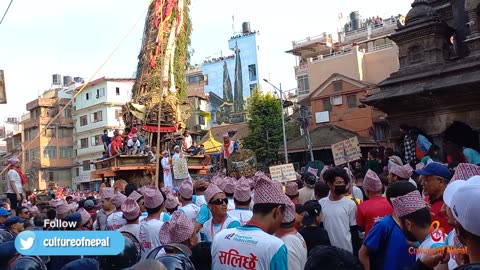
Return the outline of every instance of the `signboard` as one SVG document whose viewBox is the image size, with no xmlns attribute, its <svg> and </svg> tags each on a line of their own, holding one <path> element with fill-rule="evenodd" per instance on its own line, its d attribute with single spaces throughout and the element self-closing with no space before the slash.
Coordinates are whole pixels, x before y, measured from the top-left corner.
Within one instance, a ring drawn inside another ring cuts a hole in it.
<svg viewBox="0 0 480 270">
<path fill-rule="evenodd" d="M 295 181 L 297 180 L 295 171 L 294 167 L 292 163 L 287 164 L 274 166 L 269 167 L 269 169 L 271 176 L 272 180 L 282 182 L 291 181 Z"/>
<path fill-rule="evenodd" d="M 0 104 L 6 104 L 7 102 L 6 95 L 5 80 L 4 75 L 4 71 L 2 70 L 0 70 Z"/>
<path fill-rule="evenodd" d="M 335 165 L 337 166 L 360 159 L 362 157 L 360 148 L 358 140 L 358 137 L 353 137 L 349 139 L 335 144 L 331 146 Z"/>
<path fill-rule="evenodd" d="M 176 158 L 173 158 L 172 160 L 173 172 L 173 176 L 175 180 L 180 180 L 190 178 L 189 172 L 188 169 L 187 159 L 185 158 L 180 157 Z"/>
<path fill-rule="evenodd" d="M 76 185 L 82 183 L 90 182 L 91 178 L 91 176 L 89 175 L 81 175 L 83 176 L 78 176 L 73 178 L 73 185 Z"/>
</svg>

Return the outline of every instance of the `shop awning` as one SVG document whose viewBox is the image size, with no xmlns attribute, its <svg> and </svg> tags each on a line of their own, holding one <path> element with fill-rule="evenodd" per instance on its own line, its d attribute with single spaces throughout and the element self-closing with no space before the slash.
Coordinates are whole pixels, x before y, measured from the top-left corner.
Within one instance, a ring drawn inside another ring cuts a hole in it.
<svg viewBox="0 0 480 270">
<path fill-rule="evenodd" d="M 177 125 L 173 125 L 175 126 L 161 126 L 160 128 L 160 132 L 163 133 L 168 133 L 177 131 Z M 142 128 L 142 130 L 144 130 L 148 132 L 152 132 L 157 133 L 158 131 L 158 126 L 150 125 L 143 125 Z"/>
</svg>

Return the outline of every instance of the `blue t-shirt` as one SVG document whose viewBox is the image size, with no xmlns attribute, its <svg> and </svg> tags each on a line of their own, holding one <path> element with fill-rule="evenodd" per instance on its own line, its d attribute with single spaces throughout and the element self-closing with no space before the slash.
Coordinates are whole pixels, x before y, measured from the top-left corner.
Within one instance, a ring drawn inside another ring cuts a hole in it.
<svg viewBox="0 0 480 270">
<path fill-rule="evenodd" d="M 199 213 L 197 217 L 196 222 L 197 222 L 203 225 L 205 222 L 211 218 L 211 213 L 207 205 L 205 204 L 201 206 Z"/>
<path fill-rule="evenodd" d="M 464 148 L 463 151 L 463 153 L 466 158 L 468 162 L 476 165 L 480 165 L 480 153 L 475 150 L 471 148 Z M 466 178 L 465 180 L 467 180 Z"/>
<path fill-rule="evenodd" d="M 368 248 L 370 257 L 371 269 L 403 270 L 414 265 L 416 258 L 415 254 L 408 254 L 409 246 L 405 237 L 401 229 L 395 222 L 391 216 L 386 216 L 374 224 L 367 237 L 364 242 L 364 245 Z M 391 232 L 388 241 L 386 238 L 390 231 Z M 383 261 L 383 268 L 377 264 L 381 264 Z"/>
</svg>

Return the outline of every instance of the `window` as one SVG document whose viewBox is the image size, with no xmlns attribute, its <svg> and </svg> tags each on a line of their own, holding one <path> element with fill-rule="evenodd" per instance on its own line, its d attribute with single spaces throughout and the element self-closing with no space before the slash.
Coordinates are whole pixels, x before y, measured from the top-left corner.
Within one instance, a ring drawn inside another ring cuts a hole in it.
<svg viewBox="0 0 480 270">
<path fill-rule="evenodd" d="M 72 137 L 73 135 L 73 129 L 69 128 L 59 127 L 57 132 L 58 138 Z"/>
<path fill-rule="evenodd" d="M 43 154 L 44 158 L 47 159 L 56 159 L 57 157 L 57 151 L 56 146 L 46 146 L 48 147 L 44 147 Z"/>
<path fill-rule="evenodd" d="M 333 82 L 333 87 L 335 92 L 338 92 L 343 90 L 343 81 L 339 80 Z"/>
<path fill-rule="evenodd" d="M 71 118 L 72 116 L 72 108 L 70 107 L 66 107 L 64 111 L 63 109 L 62 116 L 66 118 Z"/>
<path fill-rule="evenodd" d="M 25 137 L 26 141 L 34 140 L 37 136 L 38 134 L 38 128 L 30 128 L 32 129 L 27 129 L 25 132 Z"/>
<path fill-rule="evenodd" d="M 116 95 L 119 96 L 120 94 L 120 88 L 118 87 L 116 87 Z"/>
<path fill-rule="evenodd" d="M 77 168 L 75 168 L 75 175 L 77 178 L 80 174 L 80 170 L 77 166 Z"/>
<path fill-rule="evenodd" d="M 330 98 L 327 98 L 322 100 L 323 104 L 324 111 L 330 111 L 332 110 L 332 106 L 330 100 Z"/>
<path fill-rule="evenodd" d="M 333 96 L 335 97 L 330 97 L 331 103 L 332 105 L 336 106 L 341 105 L 343 104 L 343 100 L 342 96 Z"/>
<path fill-rule="evenodd" d="M 40 115 L 40 108 L 35 108 L 37 109 L 32 110 L 30 113 L 32 119 L 38 119 Z"/>
<path fill-rule="evenodd" d="M 82 138 L 80 141 L 80 148 L 88 148 L 88 138 Z"/>
<path fill-rule="evenodd" d="M 91 115 L 91 122 L 94 123 L 102 121 L 102 111 L 97 111 L 99 112 L 96 112 L 92 114 Z"/>
<path fill-rule="evenodd" d="M 204 81 L 204 76 L 202 74 L 199 74 L 195 75 L 187 76 L 186 80 L 188 85 L 189 84 L 198 83 Z"/>
<path fill-rule="evenodd" d="M 87 93 L 85 94 L 86 100 L 89 100 L 90 96 L 90 93 Z"/>
<path fill-rule="evenodd" d="M 204 125 L 205 124 L 205 120 L 204 116 L 200 115 L 198 117 L 198 124 L 200 125 Z"/>
<path fill-rule="evenodd" d="M 73 147 L 69 146 L 61 146 L 59 150 L 60 152 L 60 158 L 73 158 Z"/>
<path fill-rule="evenodd" d="M 122 118 L 122 110 L 120 109 L 116 110 L 115 111 L 115 119 L 117 120 L 121 120 Z"/>
<path fill-rule="evenodd" d="M 357 106 L 357 99 L 356 95 L 348 95 L 347 98 L 348 108 L 356 108 Z"/>
<path fill-rule="evenodd" d="M 86 160 L 82 162 L 83 167 L 83 171 L 89 171 L 90 169 L 90 160 Z"/>
<path fill-rule="evenodd" d="M 56 138 L 56 127 L 49 127 L 44 130 L 44 136 L 47 137 L 52 138 Z"/>
<path fill-rule="evenodd" d="M 97 136 L 92 136 L 91 139 L 91 145 L 94 146 L 101 145 L 103 143 L 101 137 L 103 136 L 101 135 L 95 135 Z"/>
<path fill-rule="evenodd" d="M 85 115 L 83 116 L 81 116 L 80 119 L 80 126 L 86 126 L 88 123 L 87 116 Z"/>
<path fill-rule="evenodd" d="M 257 81 L 257 76 L 256 65 L 254 64 L 248 66 L 249 76 L 249 80 L 252 81 Z"/>
<path fill-rule="evenodd" d="M 256 83 L 254 84 L 250 84 L 250 94 L 252 94 L 254 89 L 258 86 L 257 85 Z"/>
<path fill-rule="evenodd" d="M 99 88 L 101 89 L 97 89 L 96 92 L 96 97 L 97 99 L 105 96 L 105 88 Z"/>
<path fill-rule="evenodd" d="M 49 171 L 48 174 L 48 180 L 52 182 L 53 180 L 54 182 L 54 172 L 53 171 Z"/>
<path fill-rule="evenodd" d="M 308 75 L 297 76 L 297 82 L 298 94 L 301 95 L 305 95 L 309 93 L 309 86 Z"/>
<path fill-rule="evenodd" d="M 39 152 L 39 148 L 33 148 L 35 149 L 31 149 L 30 152 L 30 157 L 32 161 L 39 158 L 40 156 Z"/>
<path fill-rule="evenodd" d="M 25 152 L 25 162 L 29 162 L 30 160 L 30 151 L 28 150 L 26 151 Z"/>
<path fill-rule="evenodd" d="M 388 129 L 387 131 L 387 126 L 383 125 L 379 125 L 377 124 L 375 125 L 374 126 L 374 132 L 375 140 L 379 141 L 383 141 L 387 139 L 387 135 Z"/>
</svg>

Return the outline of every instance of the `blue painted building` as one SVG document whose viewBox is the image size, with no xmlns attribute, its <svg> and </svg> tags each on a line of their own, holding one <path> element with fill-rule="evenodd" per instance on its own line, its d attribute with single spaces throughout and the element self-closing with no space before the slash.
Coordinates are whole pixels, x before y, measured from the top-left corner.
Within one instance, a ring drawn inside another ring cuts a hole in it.
<svg viewBox="0 0 480 270">
<path fill-rule="evenodd" d="M 207 79 L 207 83 L 204 88 L 206 93 L 212 93 L 217 97 L 222 99 L 212 99 L 211 103 L 212 124 L 231 123 L 241 122 L 245 120 L 246 100 L 251 94 L 253 89 L 260 84 L 259 79 L 258 43 L 259 33 L 255 31 L 251 31 L 248 23 L 244 23 L 242 34 L 231 37 L 228 43 L 231 53 L 226 56 L 207 60 L 202 66 L 202 71 Z"/>
</svg>

